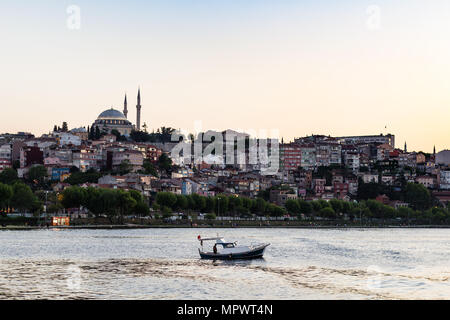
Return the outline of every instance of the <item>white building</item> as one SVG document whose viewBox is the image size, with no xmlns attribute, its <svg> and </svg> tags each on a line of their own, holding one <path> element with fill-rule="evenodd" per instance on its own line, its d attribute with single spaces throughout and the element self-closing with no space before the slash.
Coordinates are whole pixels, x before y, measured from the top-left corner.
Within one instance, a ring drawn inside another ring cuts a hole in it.
<svg viewBox="0 0 450 320">
<path fill-rule="evenodd" d="M 394 178 L 393 176 L 389 175 L 383 175 L 381 178 L 382 183 L 386 185 L 391 185 L 393 184 L 395 179 Z"/>
<path fill-rule="evenodd" d="M 60 146 L 70 145 L 79 146 L 81 145 L 81 142 L 82 140 L 80 136 L 76 135 L 66 132 L 55 132 L 54 135 L 58 140 Z"/>
<path fill-rule="evenodd" d="M 362 175 L 362 179 L 364 183 L 379 183 L 379 178 L 378 174 L 374 174 L 366 173 Z"/>
<path fill-rule="evenodd" d="M 346 167 L 350 168 L 353 172 L 357 172 L 359 170 L 360 164 L 360 157 L 358 153 L 356 152 L 347 152 L 343 153 L 344 160 Z"/>
<path fill-rule="evenodd" d="M 440 171 L 440 188 L 443 189 L 450 189 L 450 170 Z"/>
<path fill-rule="evenodd" d="M 392 148 L 395 148 L 395 135 L 391 134 L 385 134 L 387 135 L 380 134 L 379 135 L 357 136 L 349 136 L 336 138 L 338 139 L 340 143 L 347 144 L 369 144 L 376 143 L 387 144 L 391 145 Z"/>
<path fill-rule="evenodd" d="M 76 150 L 73 153 L 73 165 L 80 169 L 80 171 L 85 172 L 91 168 L 96 169 L 100 169 L 101 164 L 103 159 L 102 154 L 99 150 L 95 149 L 87 148 L 86 149 Z"/>
<path fill-rule="evenodd" d="M 0 145 L 0 172 L 7 168 L 10 168 L 12 165 L 12 148 L 10 144 L 3 144 L 5 145 Z"/>
</svg>

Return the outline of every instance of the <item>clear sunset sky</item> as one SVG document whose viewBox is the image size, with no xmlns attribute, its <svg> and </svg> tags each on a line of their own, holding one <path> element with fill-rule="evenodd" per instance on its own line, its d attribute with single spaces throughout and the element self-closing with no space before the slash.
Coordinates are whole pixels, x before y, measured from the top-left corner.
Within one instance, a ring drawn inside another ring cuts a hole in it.
<svg viewBox="0 0 450 320">
<path fill-rule="evenodd" d="M 278 129 L 285 141 L 312 133 L 338 136 L 388 133 L 396 134 L 397 147 L 402 147 L 406 139 L 409 149 L 431 152 L 434 144 L 438 150 L 450 147 L 450 0 L 299 1 L 273 0 L 202 0 L 120 1 L 54 0 L 42 1 L 2 0 L 0 4 L 0 132 L 30 131 L 39 136 L 66 120 L 71 128 L 90 125 L 103 110 L 112 106 L 122 111 L 124 93 L 128 94 L 129 117 L 134 123 L 137 88 L 141 87 L 143 120 L 150 129 L 167 126 L 191 131 L 196 120 L 202 120 L 204 129 Z M 71 4 L 81 8 L 80 30 L 67 28 L 69 15 L 66 10 Z"/>
</svg>

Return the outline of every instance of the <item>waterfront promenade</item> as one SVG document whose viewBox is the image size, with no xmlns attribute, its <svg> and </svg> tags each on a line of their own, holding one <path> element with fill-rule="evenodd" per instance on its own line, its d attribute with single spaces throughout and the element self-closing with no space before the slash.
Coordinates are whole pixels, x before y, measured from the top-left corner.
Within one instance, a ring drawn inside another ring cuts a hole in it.
<svg viewBox="0 0 450 320">
<path fill-rule="evenodd" d="M 6 225 L 0 226 L 0 230 L 29 230 L 52 229 L 130 229 L 175 228 L 254 228 L 258 229 L 273 228 L 287 228 L 292 229 L 296 228 L 303 229 L 343 229 L 352 228 L 359 229 L 394 228 L 450 228 L 448 225 L 406 225 L 384 224 L 347 224 L 343 223 L 329 224 L 307 224 L 296 221 L 285 222 L 279 221 L 277 223 L 265 224 L 261 224 L 254 222 L 247 221 L 244 223 L 220 223 L 222 222 L 200 224 L 180 223 L 176 224 L 170 223 L 138 224 L 124 223 L 126 224 L 80 224 L 65 226 L 50 226 L 43 225 L 39 226 L 19 225 Z"/>
</svg>

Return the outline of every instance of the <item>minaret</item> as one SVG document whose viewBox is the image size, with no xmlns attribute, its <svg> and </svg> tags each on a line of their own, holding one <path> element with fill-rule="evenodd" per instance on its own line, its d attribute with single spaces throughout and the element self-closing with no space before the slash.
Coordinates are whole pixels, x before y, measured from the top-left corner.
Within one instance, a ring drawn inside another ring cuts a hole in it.
<svg viewBox="0 0 450 320">
<path fill-rule="evenodd" d="M 140 88 L 138 89 L 137 104 L 136 108 L 137 110 L 136 128 L 137 131 L 140 131 L 140 127 L 141 111 L 140 93 Z"/>
<path fill-rule="evenodd" d="M 125 93 L 124 106 L 124 108 L 123 113 L 125 117 L 126 119 L 127 117 L 128 112 L 127 107 L 127 97 Z"/>
<path fill-rule="evenodd" d="M 406 154 L 407 152 L 407 145 L 405 140 L 404 151 Z"/>
</svg>

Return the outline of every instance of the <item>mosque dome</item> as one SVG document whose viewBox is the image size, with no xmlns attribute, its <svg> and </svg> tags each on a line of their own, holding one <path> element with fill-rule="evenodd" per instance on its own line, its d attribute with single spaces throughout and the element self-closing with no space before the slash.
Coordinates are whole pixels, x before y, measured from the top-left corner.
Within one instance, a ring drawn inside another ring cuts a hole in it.
<svg viewBox="0 0 450 320">
<path fill-rule="evenodd" d="M 100 120 L 126 120 L 126 119 L 125 115 L 121 112 L 112 108 L 102 112 L 98 117 L 97 119 Z"/>
<path fill-rule="evenodd" d="M 132 124 L 125 116 L 122 112 L 112 108 L 102 112 L 95 121 L 92 126 L 92 128 L 98 127 L 102 131 L 110 133 L 112 130 L 116 130 L 123 135 L 129 135 L 132 131 L 134 127 Z"/>
</svg>

